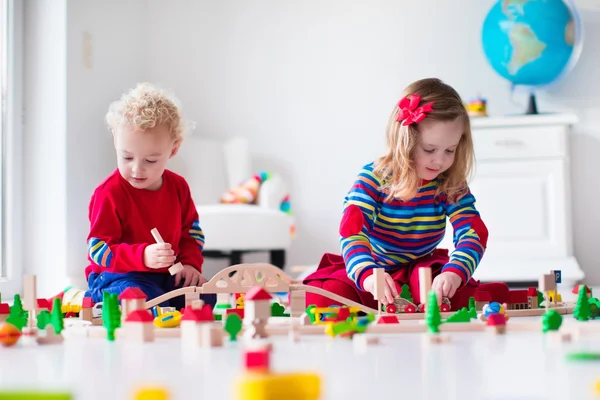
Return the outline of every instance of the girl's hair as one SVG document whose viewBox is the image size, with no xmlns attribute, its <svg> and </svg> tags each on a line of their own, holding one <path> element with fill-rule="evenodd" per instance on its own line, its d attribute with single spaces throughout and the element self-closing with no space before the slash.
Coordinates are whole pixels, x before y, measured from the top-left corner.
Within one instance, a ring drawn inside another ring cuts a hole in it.
<svg viewBox="0 0 600 400">
<path fill-rule="evenodd" d="M 420 96 L 421 100 L 418 107 L 433 101 L 433 111 L 426 113 L 425 120 L 444 121 L 453 121 L 459 119 L 463 122 L 464 131 L 456 150 L 454 162 L 448 170 L 438 176 L 440 183 L 435 195 L 438 200 L 440 194 L 445 194 L 449 202 L 454 203 L 468 191 L 467 182 L 471 175 L 474 162 L 474 152 L 469 117 L 458 93 L 450 86 L 435 78 L 429 78 L 416 81 L 407 87 L 404 91 L 405 96 L 416 94 Z M 387 153 L 374 162 L 374 172 L 383 182 L 381 189 L 388 192 L 387 201 L 396 198 L 406 201 L 415 197 L 421 182 L 416 170 L 413 157 L 419 132 L 419 123 L 402 126 L 397 120 L 399 109 L 397 104 L 391 113 L 387 127 Z"/>
<path fill-rule="evenodd" d="M 160 88 L 153 84 L 144 82 L 139 84 L 134 88 L 123 94 L 120 99 L 110 104 L 109 109 L 106 115 L 106 121 L 110 130 L 114 133 L 116 129 L 125 126 L 144 131 L 161 125 L 165 125 L 176 142 L 180 142 L 186 132 L 186 127 L 182 119 L 181 111 L 179 102 L 175 96 L 165 90 Z"/>
</svg>

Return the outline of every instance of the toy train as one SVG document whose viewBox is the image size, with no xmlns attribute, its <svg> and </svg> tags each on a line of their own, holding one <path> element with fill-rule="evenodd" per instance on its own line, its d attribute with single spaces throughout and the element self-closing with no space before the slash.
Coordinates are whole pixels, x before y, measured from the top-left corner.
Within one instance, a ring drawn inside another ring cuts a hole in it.
<svg viewBox="0 0 600 400">
<path fill-rule="evenodd" d="M 382 311 L 393 314 L 404 313 L 410 313 L 421 312 L 421 313 L 425 311 L 425 304 L 421 304 L 417 305 L 411 301 L 403 297 L 397 296 L 392 304 L 382 305 Z M 448 298 L 444 297 L 440 306 L 440 312 L 449 312 L 451 308 L 451 304 Z"/>
</svg>

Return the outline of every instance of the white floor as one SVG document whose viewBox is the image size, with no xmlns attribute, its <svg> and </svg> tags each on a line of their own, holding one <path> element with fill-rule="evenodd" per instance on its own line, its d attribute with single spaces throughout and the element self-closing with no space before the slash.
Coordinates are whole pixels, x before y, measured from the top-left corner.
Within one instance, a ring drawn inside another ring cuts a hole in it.
<svg viewBox="0 0 600 400">
<path fill-rule="evenodd" d="M 511 333 L 501 336 L 484 333 L 448 333 L 452 342 L 438 345 L 423 344 L 421 334 L 379 335 L 381 342 L 364 353 L 354 349 L 351 341 L 339 338 L 334 339 L 324 336 L 304 336 L 299 343 L 292 343 L 285 337 L 273 338 L 272 370 L 276 372 L 313 371 L 321 374 L 323 387 L 322 399 L 332 400 L 401 398 L 406 399 L 444 399 L 527 400 L 536 399 L 577 400 L 598 398 L 594 391 L 595 382 L 600 379 L 600 361 L 576 362 L 566 361 L 565 354 L 572 351 L 600 351 L 600 337 L 585 337 L 568 344 L 552 345 L 546 342 L 541 333 Z M 233 384 L 242 372 L 241 342 L 210 350 L 184 349 L 179 339 L 158 339 L 154 343 L 134 344 L 122 341 L 110 342 L 101 339 L 77 337 L 66 340 L 62 345 L 0 348 L 0 390 L 19 388 L 50 390 L 65 389 L 73 393 L 75 399 L 132 399 L 136 388 L 145 384 L 162 385 L 171 393 L 171 399 L 233 399 Z M 600 324 L 600 320 L 584 324 Z M 576 322 L 567 316 L 568 322 Z"/>
</svg>

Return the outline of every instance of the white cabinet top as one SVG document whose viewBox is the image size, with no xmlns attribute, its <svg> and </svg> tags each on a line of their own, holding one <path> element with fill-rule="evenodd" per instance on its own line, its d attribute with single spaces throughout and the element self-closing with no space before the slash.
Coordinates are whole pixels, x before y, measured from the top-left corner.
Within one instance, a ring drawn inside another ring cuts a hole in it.
<svg viewBox="0 0 600 400">
<path fill-rule="evenodd" d="M 471 117 L 471 125 L 472 129 L 514 127 L 558 125 L 571 125 L 576 123 L 580 120 L 576 115 L 570 114 L 548 113 L 550 114 L 528 115 L 520 115 L 497 117 Z"/>
</svg>

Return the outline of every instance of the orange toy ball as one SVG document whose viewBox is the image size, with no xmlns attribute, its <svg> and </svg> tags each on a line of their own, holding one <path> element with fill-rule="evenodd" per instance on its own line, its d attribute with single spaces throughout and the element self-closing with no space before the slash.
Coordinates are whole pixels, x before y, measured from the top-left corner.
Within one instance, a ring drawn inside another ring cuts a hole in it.
<svg viewBox="0 0 600 400">
<path fill-rule="evenodd" d="M 5 347 L 9 347 L 15 345 L 21 336 L 23 334 L 15 326 L 9 323 L 5 323 L 0 329 L 0 343 Z"/>
</svg>

